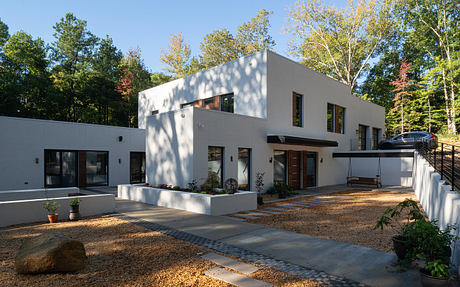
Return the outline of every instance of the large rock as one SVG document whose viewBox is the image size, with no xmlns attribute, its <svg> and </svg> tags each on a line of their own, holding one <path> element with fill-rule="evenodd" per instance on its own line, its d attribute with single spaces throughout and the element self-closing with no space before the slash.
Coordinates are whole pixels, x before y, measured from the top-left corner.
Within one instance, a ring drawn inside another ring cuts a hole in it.
<svg viewBox="0 0 460 287">
<path fill-rule="evenodd" d="M 28 239 L 23 243 L 18 252 L 15 259 L 16 272 L 24 274 L 33 273 L 67 272 L 75 271 L 83 269 L 86 263 L 86 256 L 84 247 L 82 243 L 65 236 L 61 232 L 52 231 L 40 235 L 40 236 Z"/>
</svg>

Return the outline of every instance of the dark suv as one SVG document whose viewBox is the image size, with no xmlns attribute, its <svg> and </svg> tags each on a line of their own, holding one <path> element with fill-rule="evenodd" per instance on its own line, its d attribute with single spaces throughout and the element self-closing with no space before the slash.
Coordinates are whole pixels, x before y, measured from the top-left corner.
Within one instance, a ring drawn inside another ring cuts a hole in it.
<svg viewBox="0 0 460 287">
<path fill-rule="evenodd" d="M 385 140 L 379 143 L 379 149 L 402 149 L 422 147 L 430 149 L 435 149 L 438 145 L 438 141 L 437 137 L 433 134 L 428 132 L 419 131 L 415 132 L 408 132 L 400 134 L 390 139 Z"/>
</svg>

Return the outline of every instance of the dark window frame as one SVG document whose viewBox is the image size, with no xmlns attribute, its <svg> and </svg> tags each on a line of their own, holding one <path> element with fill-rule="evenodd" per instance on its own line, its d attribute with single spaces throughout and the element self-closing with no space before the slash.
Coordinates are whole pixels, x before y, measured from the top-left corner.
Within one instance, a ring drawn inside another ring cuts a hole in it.
<svg viewBox="0 0 460 287">
<path fill-rule="evenodd" d="M 130 156 L 129 171 L 130 183 L 134 184 L 137 183 L 145 183 L 146 181 L 146 169 L 144 170 L 143 175 L 143 177 L 141 172 L 141 178 L 139 182 L 136 178 L 136 180 L 133 180 L 131 171 L 132 169 L 132 156 L 135 155 L 142 155 L 143 157 L 144 163 L 146 166 L 146 154 L 145 152 L 131 151 L 130 152 Z M 142 166 L 142 161 L 141 164 Z"/>
<path fill-rule="evenodd" d="M 208 174 L 210 170 L 209 169 L 210 153 L 210 149 L 219 149 L 220 151 L 220 166 L 221 164 L 220 173 L 220 186 L 218 187 L 222 188 L 223 186 L 224 180 L 224 176 L 225 152 L 225 148 L 221 146 L 208 146 L 208 161 L 207 159 L 208 165 Z M 211 160 L 213 160 L 212 157 Z"/>
<path fill-rule="evenodd" d="M 380 140 L 380 133 L 381 129 L 379 128 L 373 127 L 372 130 L 372 147 L 371 147 L 373 150 L 378 149 L 378 145 Z M 375 136 L 375 131 L 377 134 L 377 136 Z"/>
<path fill-rule="evenodd" d="M 327 131 L 330 132 L 342 134 L 345 134 L 345 129 L 346 115 L 345 117 L 346 112 L 346 108 L 335 104 L 329 103 L 327 103 Z"/>
<path fill-rule="evenodd" d="M 202 100 L 202 105 L 204 106 L 213 105 L 215 102 L 215 97 L 208 97 L 210 98 L 206 98 Z"/>
<path fill-rule="evenodd" d="M 242 189 L 249 191 L 251 187 L 251 182 L 252 170 L 251 172 L 252 166 L 252 150 L 251 148 L 239 147 L 238 150 L 238 162 L 240 159 L 240 150 L 247 150 L 248 154 L 248 181 L 246 189 Z M 237 171 L 238 173 L 240 172 L 238 171 Z M 239 183 L 238 184 L 239 186 Z"/>
<path fill-rule="evenodd" d="M 370 127 L 365 125 L 359 124 L 358 127 L 358 150 L 367 150 L 367 138 L 368 140 L 367 129 Z"/>
<path fill-rule="evenodd" d="M 233 92 L 231 93 L 224 94 L 219 96 L 220 102 L 220 111 L 232 113 L 234 113 L 234 94 Z M 228 103 L 226 103 L 226 98 L 228 98 L 230 102 Z"/>
<path fill-rule="evenodd" d="M 282 152 L 284 156 L 284 166 L 283 183 L 287 184 L 288 176 L 288 151 L 286 150 L 274 150 L 273 153 L 273 162 L 274 174 L 273 181 L 274 183 L 278 181 L 275 178 L 275 164 L 276 160 L 275 157 L 277 152 Z"/>
<path fill-rule="evenodd" d="M 86 175 L 85 183 L 86 181 L 86 186 L 108 186 L 109 184 L 109 151 L 85 151 L 86 153 L 86 170 L 85 177 Z M 87 178 L 88 174 L 87 170 L 88 153 L 105 153 L 106 155 L 106 161 L 107 165 L 106 167 L 107 169 L 106 182 L 102 183 L 100 182 L 89 184 Z M 79 174 L 78 177 L 80 176 Z"/>
<path fill-rule="evenodd" d="M 151 115 L 155 115 L 159 113 L 159 110 L 153 110 L 152 112 L 151 110 Z"/>
<path fill-rule="evenodd" d="M 292 108 L 293 106 L 292 113 L 292 125 L 298 127 L 303 127 L 303 122 L 304 114 L 303 116 L 304 104 L 303 95 L 295 92 L 293 92 L 292 95 Z"/>
</svg>

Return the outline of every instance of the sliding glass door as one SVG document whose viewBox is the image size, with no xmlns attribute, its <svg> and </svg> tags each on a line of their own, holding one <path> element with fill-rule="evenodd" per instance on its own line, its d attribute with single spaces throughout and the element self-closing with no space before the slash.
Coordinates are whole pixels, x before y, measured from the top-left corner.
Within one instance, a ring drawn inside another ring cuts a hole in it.
<svg viewBox="0 0 460 287">
<path fill-rule="evenodd" d="M 86 185 L 91 186 L 101 185 L 103 186 L 108 185 L 108 152 L 104 151 L 86 151 Z"/>
<path fill-rule="evenodd" d="M 67 151 L 49 150 L 45 150 L 45 187 L 64 187 L 77 186 L 77 165 L 77 151 Z"/>
</svg>

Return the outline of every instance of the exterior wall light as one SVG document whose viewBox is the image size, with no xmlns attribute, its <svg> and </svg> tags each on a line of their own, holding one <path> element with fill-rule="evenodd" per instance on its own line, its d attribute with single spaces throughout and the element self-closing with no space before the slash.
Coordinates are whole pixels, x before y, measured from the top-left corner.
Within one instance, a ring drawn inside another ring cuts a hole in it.
<svg viewBox="0 0 460 287">
<path fill-rule="evenodd" d="M 37 156 L 35 159 L 35 163 L 38 164 L 39 164 L 39 158 Z"/>
<path fill-rule="evenodd" d="M 230 156 L 230 161 L 233 162 L 233 156 Z"/>
<path fill-rule="evenodd" d="M 269 159 L 269 163 L 272 163 L 273 161 L 273 157 L 270 157 Z"/>
<path fill-rule="evenodd" d="M 119 164 L 123 163 L 122 162 L 121 158 L 118 159 Z"/>
</svg>

